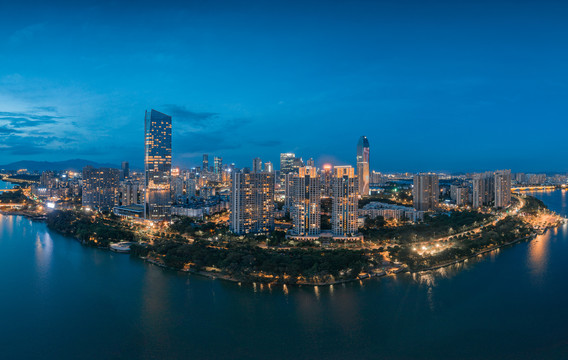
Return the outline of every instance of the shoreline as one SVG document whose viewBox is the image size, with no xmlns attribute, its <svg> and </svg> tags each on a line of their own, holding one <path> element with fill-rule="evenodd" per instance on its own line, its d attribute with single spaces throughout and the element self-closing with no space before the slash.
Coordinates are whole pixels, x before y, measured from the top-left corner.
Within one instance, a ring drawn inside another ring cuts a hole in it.
<svg viewBox="0 0 568 360">
<path fill-rule="evenodd" d="M 176 269 L 149 258 L 148 257 L 136 256 L 137 258 L 149 263 L 172 271 L 185 273 L 205 277 L 216 280 L 217 279 L 240 284 L 243 283 L 254 285 L 255 284 L 298 286 L 311 286 L 315 287 L 320 286 L 329 286 L 384 277 L 401 273 L 418 274 L 431 271 L 436 270 L 464 262 L 469 259 L 483 255 L 507 246 L 513 245 L 522 241 L 529 241 L 535 239 L 539 234 L 534 232 L 534 234 L 505 243 L 492 248 L 483 250 L 462 258 L 439 264 L 424 269 L 416 270 L 411 270 L 406 265 L 396 271 L 383 270 L 382 272 L 375 274 L 369 274 L 364 277 L 358 276 L 354 278 L 323 282 L 298 282 L 294 283 L 282 282 L 266 282 L 258 280 L 244 279 L 235 277 L 222 272 L 214 272 L 201 270 L 183 269 Z M 35 215 L 19 211 L 8 212 L 0 210 L 0 214 L 5 215 L 22 216 L 33 221 L 45 222 L 45 215 Z M 92 245 L 79 239 L 57 231 L 53 229 L 48 229 L 59 233 L 63 236 L 71 238 L 77 241 L 82 245 L 102 250 L 113 251 L 107 246 L 100 246 Z M 560 226 L 559 224 L 545 228 L 543 233 Z"/>
</svg>

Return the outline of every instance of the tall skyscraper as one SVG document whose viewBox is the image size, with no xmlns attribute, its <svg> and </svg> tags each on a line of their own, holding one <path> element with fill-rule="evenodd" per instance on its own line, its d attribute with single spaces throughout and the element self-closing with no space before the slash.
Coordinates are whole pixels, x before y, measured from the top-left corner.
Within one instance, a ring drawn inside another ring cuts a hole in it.
<svg viewBox="0 0 568 360">
<path fill-rule="evenodd" d="M 315 167 L 303 167 L 299 169 L 299 174 L 294 174 L 293 176 L 291 213 L 293 222 L 292 234 L 296 235 L 319 235 L 321 230 L 321 219 L 320 200 L 321 192 L 319 178 Z"/>
<path fill-rule="evenodd" d="M 264 166 L 265 172 L 272 173 L 274 172 L 274 168 L 272 163 L 270 162 L 266 162 Z"/>
<path fill-rule="evenodd" d="M 294 153 L 281 153 L 280 156 L 280 171 L 281 175 L 284 175 L 289 173 L 293 171 L 294 167 L 295 155 Z"/>
<path fill-rule="evenodd" d="M 91 166 L 87 166 L 83 168 L 82 206 L 103 211 L 111 211 L 114 206 L 118 205 L 118 195 L 120 171 L 118 169 L 108 168 L 95 168 Z"/>
<path fill-rule="evenodd" d="M 358 187 L 359 195 L 364 196 L 369 195 L 370 171 L 370 149 L 368 140 L 366 136 L 361 136 L 358 142 L 357 147 L 357 167 Z"/>
<path fill-rule="evenodd" d="M 355 175 L 353 167 L 349 166 L 337 166 L 333 169 L 332 188 L 333 197 L 332 204 L 332 231 L 334 236 L 344 237 L 356 235 L 358 232 L 358 202 L 357 179 Z"/>
<path fill-rule="evenodd" d="M 129 174 L 129 164 L 127 161 L 123 161 L 121 165 L 122 175 L 123 179 L 128 179 L 130 175 Z"/>
<path fill-rule="evenodd" d="M 207 173 L 209 170 L 208 154 L 203 154 L 202 167 L 202 171 L 203 173 Z"/>
<path fill-rule="evenodd" d="M 439 195 L 440 195 L 438 174 L 426 173 L 428 174 L 415 174 L 413 181 L 413 202 L 416 210 L 423 211 L 433 210 L 437 208 L 439 203 Z"/>
<path fill-rule="evenodd" d="M 499 170 L 495 172 L 494 178 L 495 188 L 495 200 L 494 204 L 495 208 L 502 208 L 506 207 L 510 204 L 511 198 L 511 170 Z"/>
<path fill-rule="evenodd" d="M 315 162 L 313 158 L 311 158 L 307 160 L 306 166 L 315 167 Z"/>
<path fill-rule="evenodd" d="M 214 173 L 217 178 L 217 180 L 220 180 L 221 176 L 222 168 L 222 158 L 220 157 L 215 156 L 214 159 Z"/>
<path fill-rule="evenodd" d="M 258 173 L 262 172 L 262 160 L 259 158 L 257 157 L 253 159 L 253 163 L 252 170 L 253 173 Z"/>
<path fill-rule="evenodd" d="M 145 118 L 145 192 L 144 211 L 146 219 L 155 220 L 163 220 L 169 218 L 171 208 L 170 179 L 172 155 L 172 117 L 152 109 L 150 112 L 146 111 Z"/>
<path fill-rule="evenodd" d="M 235 171 L 232 175 L 232 188 L 231 203 L 230 226 L 231 231 L 237 234 L 262 233 L 267 233 L 274 230 L 274 174 L 264 173 L 257 173 L 239 172 Z"/>
</svg>

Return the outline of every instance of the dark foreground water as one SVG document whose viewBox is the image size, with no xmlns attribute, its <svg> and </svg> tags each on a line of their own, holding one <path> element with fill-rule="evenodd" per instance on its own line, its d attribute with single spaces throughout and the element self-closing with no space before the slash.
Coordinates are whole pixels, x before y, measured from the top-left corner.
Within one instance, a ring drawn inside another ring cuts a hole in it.
<svg viewBox="0 0 568 360">
<path fill-rule="evenodd" d="M 273 288 L 245 286 L 165 270 L 126 255 L 84 247 L 75 241 L 48 231 L 43 223 L 34 223 L 22 217 L 0 216 L 0 359 L 38 358 L 47 359 L 109 359 L 116 358 L 195 359 L 346 359 L 568 359 L 568 228 L 563 227 L 528 243 L 522 243 L 452 268 L 443 269 L 428 275 L 405 275 L 331 287 Z M 567 214 L 566 192 L 537 193 L 552 209 Z"/>
</svg>

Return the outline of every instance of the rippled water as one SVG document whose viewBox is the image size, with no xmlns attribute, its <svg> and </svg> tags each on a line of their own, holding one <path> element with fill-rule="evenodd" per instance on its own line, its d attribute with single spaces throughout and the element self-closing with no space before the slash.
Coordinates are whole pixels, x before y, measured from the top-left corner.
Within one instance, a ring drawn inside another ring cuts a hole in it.
<svg viewBox="0 0 568 360">
<path fill-rule="evenodd" d="M 535 240 L 503 249 L 458 265 L 423 274 L 408 274 L 330 287 L 252 286 L 207 279 L 162 269 L 126 255 L 81 246 L 78 242 L 48 231 L 43 223 L 35 223 L 18 216 L 0 216 L 0 359 L 29 358 L 63 359 L 162 358 L 222 359 L 228 358 L 279 359 L 349 358 L 422 359 L 558 359 L 568 357 L 568 310 L 565 304 L 568 297 L 568 244 L 566 227 L 551 231 Z M 535 193 L 554 210 L 567 214 L 566 192 Z"/>
</svg>

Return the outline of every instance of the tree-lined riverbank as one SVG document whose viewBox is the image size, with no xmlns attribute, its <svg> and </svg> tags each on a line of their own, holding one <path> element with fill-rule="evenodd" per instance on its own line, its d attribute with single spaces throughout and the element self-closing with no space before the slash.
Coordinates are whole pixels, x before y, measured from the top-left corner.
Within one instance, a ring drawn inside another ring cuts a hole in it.
<svg viewBox="0 0 568 360">
<path fill-rule="evenodd" d="M 426 249 L 423 242 L 414 242 L 406 236 L 392 239 L 390 245 L 381 241 L 369 241 L 332 248 L 313 243 L 298 243 L 293 246 L 276 241 L 277 246 L 269 246 L 273 238 L 282 238 L 276 234 L 265 236 L 234 236 L 224 226 L 206 222 L 197 223 L 186 218 L 180 219 L 166 230 L 149 235 L 136 227 L 113 216 L 101 216 L 89 213 L 68 211 L 54 211 L 49 213 L 47 223 L 50 228 L 63 234 L 77 238 L 85 244 L 105 248 L 114 242 L 127 241 L 137 242 L 131 246 L 132 254 L 164 267 L 242 282 L 325 285 L 354 280 L 404 269 L 414 272 L 446 266 L 535 235 L 537 231 L 531 225 L 531 220 L 547 212 L 545 205 L 535 199 L 528 198 L 520 212 L 454 237 L 437 242 L 433 241 L 430 249 Z M 486 222 L 488 218 L 486 214 L 464 213 L 440 215 L 432 220 L 430 235 L 434 230 L 441 234 L 448 234 L 451 227 L 462 228 L 478 222 Z M 415 233 L 425 228 L 425 224 L 417 224 L 414 229 L 408 224 L 398 233 L 405 234 Z"/>
</svg>

